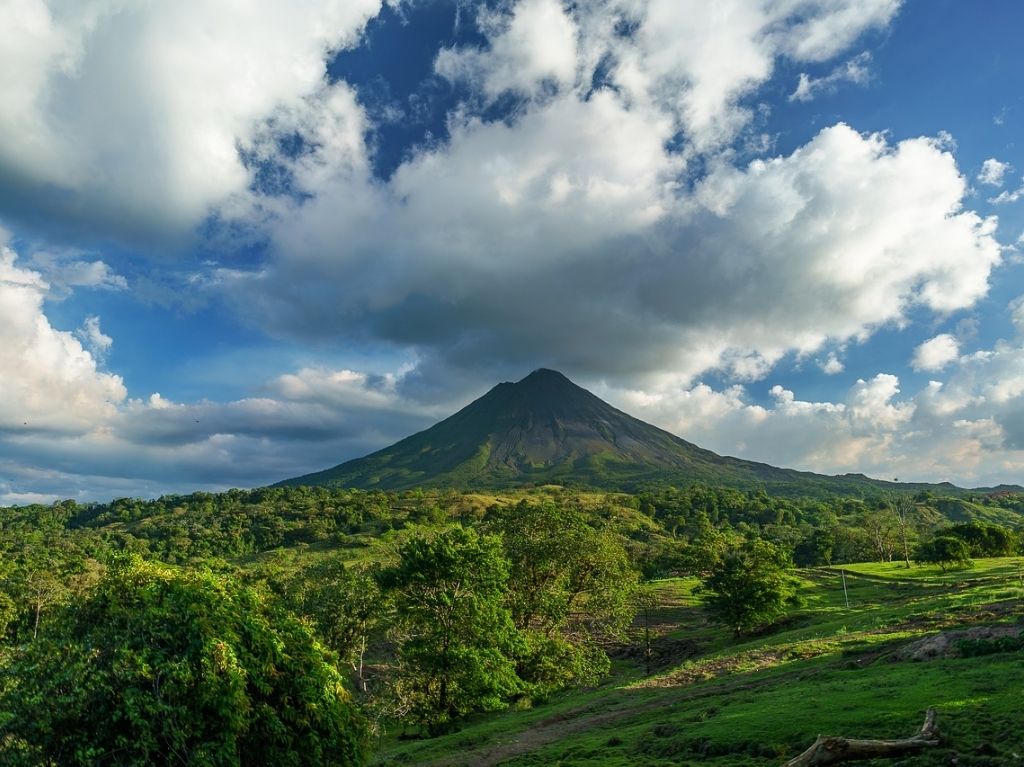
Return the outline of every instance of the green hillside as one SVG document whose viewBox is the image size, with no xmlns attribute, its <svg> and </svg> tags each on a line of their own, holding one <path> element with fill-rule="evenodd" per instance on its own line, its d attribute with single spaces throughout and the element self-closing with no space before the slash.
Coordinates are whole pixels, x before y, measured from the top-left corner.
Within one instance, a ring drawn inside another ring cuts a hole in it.
<svg viewBox="0 0 1024 767">
<path fill-rule="evenodd" d="M 450 417 L 381 451 L 322 471 L 286 480 L 279 485 L 320 485 L 366 489 L 397 490 L 413 488 L 502 489 L 552 484 L 599 489 L 630 490 L 666 485 L 685 486 L 695 482 L 745 489 L 763 488 L 772 493 L 794 496 L 854 495 L 863 497 L 896 490 L 908 492 L 931 491 L 947 496 L 964 492 L 947 482 L 936 485 L 879 481 L 860 474 L 829 476 L 792 470 L 715 454 L 616 409 L 555 371 L 540 369 L 516 383 L 502 383 Z"/>
<path fill-rule="evenodd" d="M 803 751 L 820 734 L 870 738 L 907 738 L 921 725 L 926 708 L 935 707 L 943 745 L 913 758 L 876 764 L 992 766 L 1018 764 L 1024 752 L 1018 698 L 1024 679 L 1021 650 L 979 639 L 972 648 L 924 661 L 911 660 L 908 648 L 944 633 L 993 628 L 1019 633 L 1024 614 L 1018 559 L 979 560 L 973 570 L 948 574 L 935 569 L 872 564 L 847 566 L 848 609 L 839 572 L 825 569 L 800 571 L 805 607 L 774 634 L 738 640 L 706 619 L 696 578 L 656 581 L 657 605 L 649 614 L 656 660 L 652 676 L 645 677 L 640 651 L 620 653 L 613 677 L 597 689 L 567 693 L 547 706 L 481 719 L 448 736 L 417 742 L 390 737 L 375 759 L 378 765 L 539 767 L 543 765 L 678 767 L 682 765 L 753 767 L 777 765 Z M 643 621 L 639 619 L 633 630 L 638 649 L 643 641 Z"/>
</svg>

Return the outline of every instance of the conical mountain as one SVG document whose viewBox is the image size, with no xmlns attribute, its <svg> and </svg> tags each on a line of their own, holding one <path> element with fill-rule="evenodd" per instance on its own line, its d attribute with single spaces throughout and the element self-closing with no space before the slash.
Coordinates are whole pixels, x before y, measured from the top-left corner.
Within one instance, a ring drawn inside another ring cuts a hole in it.
<svg viewBox="0 0 1024 767">
<path fill-rule="evenodd" d="M 320 472 L 280 482 L 284 485 L 315 485 L 394 490 L 416 487 L 449 487 L 461 489 L 497 489 L 554 483 L 595 488 L 630 490 L 657 483 L 681 486 L 696 482 L 752 489 L 762 487 L 776 493 L 818 495 L 832 492 L 870 494 L 896 487 L 903 490 L 936 486 L 887 483 L 854 474 L 830 477 L 717 455 L 614 408 L 556 371 L 539 369 L 517 383 L 501 383 L 454 415 L 385 449 Z M 944 484 L 942 490 L 948 493 L 952 486 Z"/>
</svg>

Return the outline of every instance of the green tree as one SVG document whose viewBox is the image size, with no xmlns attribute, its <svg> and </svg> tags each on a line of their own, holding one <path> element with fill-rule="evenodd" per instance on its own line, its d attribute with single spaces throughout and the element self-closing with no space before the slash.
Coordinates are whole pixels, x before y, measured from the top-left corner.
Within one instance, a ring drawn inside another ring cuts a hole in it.
<svg viewBox="0 0 1024 767">
<path fill-rule="evenodd" d="M 790 575 L 791 561 L 787 552 L 767 541 L 758 539 L 745 543 L 742 547 L 729 551 L 714 567 L 702 583 L 706 593 L 705 606 L 716 620 L 731 628 L 738 635 L 755 631 L 771 624 L 786 612 L 787 608 L 796 603 L 796 579 Z"/>
<path fill-rule="evenodd" d="M 573 683 L 592 684 L 608 671 L 610 663 L 600 644 L 604 638 L 619 637 L 635 616 L 636 604 L 632 597 L 638 586 L 638 577 L 623 547 L 612 533 L 593 528 L 579 510 L 548 501 L 537 504 L 524 501 L 514 507 L 497 512 L 491 526 L 500 533 L 511 568 L 507 598 L 516 627 L 525 635 L 527 653 L 519 658 L 519 676 L 531 683 L 533 695 L 541 695 Z"/>
<path fill-rule="evenodd" d="M 394 715 L 437 732 L 444 729 L 453 721 L 473 711 L 501 709 L 521 688 L 513 658 L 520 651 L 522 642 L 503 599 L 508 585 L 508 564 L 503 555 L 500 539 L 494 536 L 478 536 L 474 530 L 456 527 L 433 537 L 417 535 L 400 547 L 398 563 L 380 572 L 380 583 L 392 595 L 395 609 L 393 634 L 397 642 L 397 663 L 392 680 Z"/>
<path fill-rule="evenodd" d="M 375 579 L 365 572 L 346 566 L 340 555 L 332 554 L 296 574 L 284 584 L 283 597 L 289 609 L 313 622 L 318 634 L 331 649 L 350 665 L 360 690 L 367 691 L 364 669 L 364 660 L 371 633 L 382 621 L 386 614 L 385 601 Z"/>
<path fill-rule="evenodd" d="M 951 568 L 962 569 L 973 567 L 973 563 L 970 558 L 970 548 L 967 542 L 959 537 L 951 535 L 940 535 L 919 546 L 914 556 L 915 560 L 921 563 L 936 564 L 944 571 Z"/>
<path fill-rule="evenodd" d="M 5 764 L 118 765 L 180 764 L 213 765 L 354 765 L 364 762 L 365 723 L 355 708 L 330 657 L 298 620 L 269 607 L 257 592 L 210 573 L 188 573 L 126 557 L 116 561 L 94 590 L 81 602 L 69 604 L 55 613 L 36 639 L 14 656 L 9 669 L 17 684 L 5 690 L 0 709 L 12 714 L 0 734 Z"/>
</svg>

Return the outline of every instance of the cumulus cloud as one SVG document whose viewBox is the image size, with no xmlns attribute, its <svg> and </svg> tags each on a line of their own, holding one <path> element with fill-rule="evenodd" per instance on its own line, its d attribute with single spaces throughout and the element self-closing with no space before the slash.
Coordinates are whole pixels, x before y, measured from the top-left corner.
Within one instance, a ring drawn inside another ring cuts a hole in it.
<svg viewBox="0 0 1024 767">
<path fill-rule="evenodd" d="M 994 158 L 990 158 L 985 160 L 977 176 L 977 181 L 982 184 L 998 187 L 1002 186 L 1004 182 L 1004 175 L 1013 167 L 1006 163 L 1002 162 Z"/>
<path fill-rule="evenodd" d="M 108 352 L 113 343 L 113 338 L 103 333 L 100 327 L 100 318 L 96 316 L 90 316 L 85 319 L 82 327 L 75 332 L 75 336 L 86 346 L 95 358 L 100 359 Z"/>
<path fill-rule="evenodd" d="M 920 344 L 915 350 L 912 362 L 912 366 L 915 370 L 932 372 L 940 370 L 958 359 L 960 351 L 958 340 L 952 334 L 940 334 Z"/>
<path fill-rule="evenodd" d="M 189 491 L 201 487 L 215 489 L 258 486 L 328 467 L 369 452 L 426 427 L 442 416 L 439 411 L 404 398 L 396 391 L 396 374 L 374 375 L 354 371 L 304 368 L 263 383 L 264 395 L 229 401 L 175 402 L 155 393 L 144 399 L 127 399 L 116 408 L 94 417 L 90 428 L 72 432 L 42 434 L 28 430 L 0 439 L 0 504 L 66 497 L 89 499 Z"/>
<path fill-rule="evenodd" d="M 794 92 L 789 96 L 789 100 L 805 102 L 810 101 L 822 94 L 834 93 L 842 84 L 849 83 L 863 86 L 869 82 L 871 74 L 870 67 L 872 57 L 870 52 L 863 52 L 834 69 L 827 75 L 819 78 L 815 78 L 806 73 L 800 73 L 798 80 L 798 84 Z"/>
<path fill-rule="evenodd" d="M 0 246 L 0 344 L 4 357 L 4 372 L 0 379 L 0 431 L 17 434 L 30 431 L 80 433 L 109 418 L 127 394 L 121 377 L 99 369 L 96 358 L 73 333 L 58 330 L 52 326 L 42 307 L 50 287 L 37 272 L 18 266 L 16 253 L 10 247 Z M 88 319 L 84 335 L 88 342 L 98 343 L 100 351 L 104 351 L 110 340 L 99 331 L 98 319 L 90 337 Z"/>
<path fill-rule="evenodd" d="M 844 371 L 845 367 L 843 363 L 839 358 L 835 352 L 831 352 L 825 360 L 819 363 L 819 366 L 826 375 L 836 375 Z"/>
<path fill-rule="evenodd" d="M 715 13 L 707 13 L 706 4 L 697 0 L 650 0 L 638 3 L 627 0 L 610 0 L 584 5 L 578 13 L 582 34 L 582 47 L 591 66 L 604 61 L 608 67 L 607 79 L 634 105 L 649 105 L 673 115 L 696 151 L 705 151 L 729 141 L 751 120 L 752 112 L 740 101 L 771 77 L 776 59 L 783 56 L 798 63 L 824 62 L 847 50 L 868 29 L 887 27 L 899 8 L 900 0 L 836 0 L 829 2 L 746 2 L 731 0 L 715 3 Z M 620 34 L 623 22 L 634 29 L 630 34 Z"/>
<path fill-rule="evenodd" d="M 990 271 L 1001 259 L 994 222 L 961 207 L 967 184 L 941 141 L 921 137 L 889 145 L 882 135 L 863 135 L 842 124 L 829 128 L 792 154 L 739 166 L 718 162 L 690 193 L 681 194 L 674 176 L 681 165 L 664 147 L 672 125 L 653 122 L 626 108 L 612 92 L 600 91 L 587 100 L 557 99 L 525 114 L 513 125 L 470 120 L 454 127 L 450 144 L 422 153 L 399 168 L 385 190 L 356 171 L 336 176 L 311 200 L 291 205 L 271 229 L 273 259 L 258 271 L 220 271 L 217 284 L 271 331 L 297 338 L 345 336 L 416 349 L 421 359 L 438 356 L 447 370 L 502 361 L 513 370 L 547 362 L 581 375 L 646 376 L 669 373 L 686 378 L 717 367 L 749 381 L 763 377 L 786 353 L 812 354 L 826 345 L 865 338 L 884 323 L 900 323 L 913 306 L 944 313 L 971 306 L 987 292 Z"/>
<path fill-rule="evenodd" d="M 260 395 L 227 402 L 178 403 L 154 394 L 145 399 L 129 399 L 122 377 L 102 369 L 102 360 L 115 341 L 102 331 L 99 317 L 89 315 L 78 330 L 66 333 L 53 327 L 43 308 L 51 287 L 39 273 L 21 266 L 12 248 L 0 247 L 0 344 L 4 357 L 4 371 L 0 379 L 0 503 L 32 502 L 60 497 L 99 498 L 202 487 L 255 486 L 327 466 L 362 454 L 422 428 L 437 418 L 437 410 L 403 398 L 397 391 L 398 374 L 374 375 L 347 370 L 303 368 L 262 383 Z"/>
<path fill-rule="evenodd" d="M 444 49 L 439 53 L 435 65 L 436 72 L 452 80 L 467 80 L 481 88 L 490 100 L 509 90 L 532 96 L 536 88 L 547 82 L 559 87 L 571 86 L 575 79 L 577 67 L 576 34 L 575 24 L 558 0 L 523 0 L 513 8 L 509 18 L 484 10 L 478 16 L 477 23 L 490 39 L 489 51 Z"/>
<path fill-rule="evenodd" d="M 704 384 L 680 388 L 671 386 L 643 391 L 606 389 L 599 391 L 620 407 L 700 445 L 722 453 L 830 475 L 857 471 L 883 480 L 898 477 L 905 481 L 952 481 L 963 486 L 981 486 L 1020 481 L 1024 460 L 1024 349 L 1001 341 L 992 349 L 958 359 L 946 382 L 932 381 L 912 395 L 902 393 L 896 376 L 885 374 L 857 381 L 840 401 L 811 402 L 778 385 L 772 387 L 768 404 L 754 404 L 746 390 L 738 384 L 719 391 Z"/>
<path fill-rule="evenodd" d="M 1014 190 L 1004 190 L 998 195 L 989 199 L 990 204 L 1000 205 L 1014 203 L 1020 200 L 1024 195 L 1024 183 L 1021 186 Z"/>
<path fill-rule="evenodd" d="M 60 297 L 69 294 L 76 288 L 82 288 L 117 291 L 127 289 L 128 283 L 125 277 L 119 274 L 108 264 L 102 260 L 90 260 L 86 253 L 72 249 L 57 251 L 42 251 L 31 253 L 29 260 L 32 268 L 41 274 L 50 287 L 51 297 Z"/>
<path fill-rule="evenodd" d="M 1011 301 L 1008 307 L 1010 314 L 1011 320 L 1018 333 L 1024 335 L 1024 294 Z"/>
<path fill-rule="evenodd" d="M 213 207 L 246 190 L 253 176 L 238 152 L 268 118 L 302 108 L 304 100 L 323 86 L 328 53 L 356 43 L 365 22 L 379 11 L 380 0 L 336 0 L 296 3 L 273 0 L 241 4 L 224 0 L 187 0 L 171 3 L 127 3 L 114 0 L 86 0 L 74 3 L 21 0 L 0 7 L 0 207 L 23 220 L 127 237 L 187 234 Z"/>
</svg>

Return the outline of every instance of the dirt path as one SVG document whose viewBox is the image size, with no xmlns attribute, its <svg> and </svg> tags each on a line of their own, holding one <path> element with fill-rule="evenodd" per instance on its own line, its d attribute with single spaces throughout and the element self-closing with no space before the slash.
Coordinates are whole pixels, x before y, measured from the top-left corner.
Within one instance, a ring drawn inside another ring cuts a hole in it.
<svg viewBox="0 0 1024 767">
<path fill-rule="evenodd" d="M 595 705 L 584 706 L 559 713 L 538 722 L 526 730 L 515 734 L 514 739 L 506 742 L 492 744 L 464 753 L 457 757 L 449 757 L 428 763 L 426 767 L 494 767 L 509 759 L 528 753 L 560 740 L 573 733 L 594 729 L 653 710 L 667 708 L 680 701 L 711 697 L 742 691 L 747 691 L 774 684 L 787 677 L 804 676 L 812 672 L 801 670 L 773 676 L 767 679 L 752 681 L 738 681 L 715 686 L 711 688 L 691 689 L 680 688 L 675 692 L 666 692 L 656 698 L 634 703 L 628 702 L 628 691 L 623 693 L 624 703 L 613 710 L 594 713 Z"/>
</svg>

